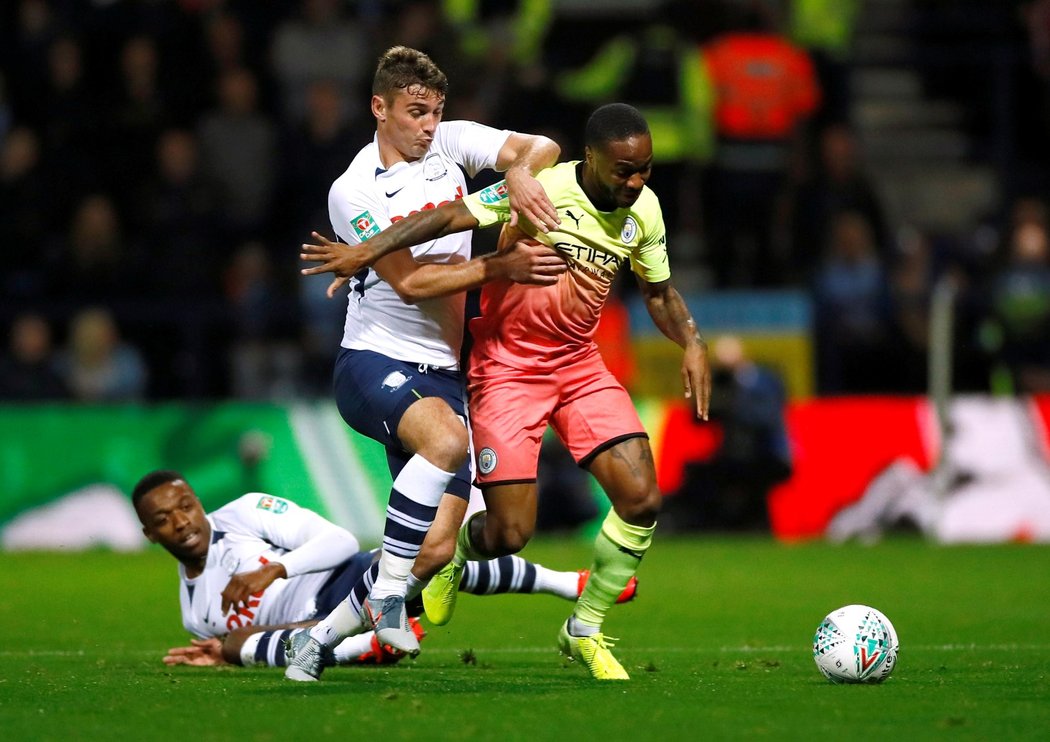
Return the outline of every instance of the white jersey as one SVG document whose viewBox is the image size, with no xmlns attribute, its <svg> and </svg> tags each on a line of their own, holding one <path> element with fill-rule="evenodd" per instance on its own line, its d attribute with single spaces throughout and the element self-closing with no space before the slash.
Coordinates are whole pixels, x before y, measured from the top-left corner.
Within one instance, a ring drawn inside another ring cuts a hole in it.
<svg viewBox="0 0 1050 742">
<path fill-rule="evenodd" d="M 456 121 L 439 123 L 427 155 L 413 162 L 399 162 L 386 170 L 381 163 L 377 139 L 362 149 L 332 186 L 329 195 L 329 215 L 338 238 L 350 245 L 357 245 L 397 221 L 420 210 L 431 209 L 466 195 L 466 181 L 463 170 L 472 177 L 482 170 L 495 168 L 498 154 L 511 132 L 470 122 Z M 428 364 L 445 369 L 457 369 L 463 334 L 465 297 L 462 292 L 409 305 L 370 268 L 351 279 L 342 347 L 369 350 L 403 361 Z M 413 258 L 420 263 L 461 263 L 471 259 L 471 233 L 467 231 L 410 247 Z"/>
<path fill-rule="evenodd" d="M 235 629 L 250 625 L 275 625 L 307 620 L 314 616 L 318 592 L 331 575 L 333 570 L 358 552 L 360 546 L 353 535 L 316 514 L 287 500 L 261 493 L 248 493 L 208 515 L 212 536 L 204 572 L 191 579 L 187 577 L 184 565 L 179 564 L 181 613 L 184 627 L 199 638 L 222 636 Z M 289 579 L 278 579 L 262 592 L 251 597 L 248 607 L 232 608 L 223 614 L 221 594 L 233 574 L 255 570 L 271 561 L 279 561 L 286 569 Z"/>
</svg>

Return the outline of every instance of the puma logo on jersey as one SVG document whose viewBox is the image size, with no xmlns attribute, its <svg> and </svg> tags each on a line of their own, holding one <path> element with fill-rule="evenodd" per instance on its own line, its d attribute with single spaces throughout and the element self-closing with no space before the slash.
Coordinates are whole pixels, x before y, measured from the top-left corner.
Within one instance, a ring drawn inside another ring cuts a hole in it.
<svg viewBox="0 0 1050 742">
<path fill-rule="evenodd" d="M 578 217 L 574 215 L 572 211 L 567 209 L 565 213 L 570 218 L 574 221 L 577 229 L 579 229 L 582 216 Z"/>
</svg>

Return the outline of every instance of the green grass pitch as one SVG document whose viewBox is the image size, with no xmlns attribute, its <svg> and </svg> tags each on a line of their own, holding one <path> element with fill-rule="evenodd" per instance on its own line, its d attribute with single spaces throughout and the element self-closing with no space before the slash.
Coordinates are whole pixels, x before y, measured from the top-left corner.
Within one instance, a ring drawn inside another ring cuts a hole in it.
<svg viewBox="0 0 1050 742">
<path fill-rule="evenodd" d="M 0 732 L 5 740 L 282 740 L 349 739 L 477 740 L 848 739 L 1048 739 L 1050 730 L 1050 549 L 1036 546 L 945 548 L 910 539 L 893 540 L 875 547 L 779 544 L 763 539 L 658 539 L 640 570 L 641 589 L 635 603 L 614 608 L 605 629 L 621 639 L 616 651 L 633 678 L 629 683 L 595 683 L 578 667 L 565 665 L 554 649 L 556 632 L 570 605 L 551 596 L 463 597 L 453 623 L 430 630 L 419 659 L 384 668 L 335 668 L 315 685 L 290 684 L 274 669 L 165 667 L 159 660 L 167 647 L 187 642 L 179 622 L 174 563 L 163 553 L 3 554 L 0 573 Z M 822 679 L 811 658 L 811 635 L 826 612 L 853 601 L 875 605 L 894 621 L 902 644 L 898 669 L 880 686 L 833 686 Z M 590 546 L 584 541 L 547 539 L 532 543 L 524 555 L 552 567 L 575 568 L 586 562 Z"/>
</svg>

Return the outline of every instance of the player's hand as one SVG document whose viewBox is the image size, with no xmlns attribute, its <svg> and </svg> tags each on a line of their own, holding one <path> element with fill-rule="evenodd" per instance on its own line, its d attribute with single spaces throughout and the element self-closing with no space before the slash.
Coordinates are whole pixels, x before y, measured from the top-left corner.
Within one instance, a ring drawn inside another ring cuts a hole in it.
<svg viewBox="0 0 1050 742">
<path fill-rule="evenodd" d="M 227 664 L 222 655 L 222 641 L 216 637 L 203 640 L 197 639 L 191 640 L 191 646 L 185 647 L 177 647 L 169 649 L 162 661 L 169 666 L 180 665 L 203 666 L 215 666 Z"/>
<path fill-rule="evenodd" d="M 300 257 L 302 261 L 319 263 L 320 265 L 302 269 L 301 275 L 312 275 L 324 273 L 333 273 L 337 276 L 327 288 L 327 296 L 332 299 L 341 287 L 353 276 L 372 263 L 371 251 L 361 245 L 351 247 L 343 243 L 332 241 L 315 231 L 310 236 L 320 244 L 302 243 Z"/>
<path fill-rule="evenodd" d="M 501 276 L 517 283 L 537 285 L 554 285 L 560 276 L 568 270 L 568 264 L 564 256 L 552 248 L 532 239 L 519 239 L 507 248 L 499 251 L 491 258 L 498 262 Z"/>
<path fill-rule="evenodd" d="M 223 614 L 227 613 L 230 609 L 237 610 L 250 607 L 249 603 L 253 597 L 257 597 L 278 578 L 283 578 L 287 576 L 284 566 L 278 562 L 269 562 L 257 570 L 234 574 L 222 593 L 222 602 L 221 607 Z"/>
<path fill-rule="evenodd" d="M 711 391 L 711 374 L 707 354 L 706 344 L 700 342 L 688 345 L 685 351 L 681 371 L 682 379 L 685 391 L 685 399 L 694 399 L 697 416 L 704 421 L 708 420 L 709 407 Z"/>
<path fill-rule="evenodd" d="M 542 185 L 528 170 L 521 168 L 513 168 L 506 173 L 507 184 L 509 192 L 510 217 L 509 224 L 512 228 L 517 225 L 521 215 L 543 233 L 547 233 L 561 224 L 557 210 L 547 195 Z"/>
</svg>

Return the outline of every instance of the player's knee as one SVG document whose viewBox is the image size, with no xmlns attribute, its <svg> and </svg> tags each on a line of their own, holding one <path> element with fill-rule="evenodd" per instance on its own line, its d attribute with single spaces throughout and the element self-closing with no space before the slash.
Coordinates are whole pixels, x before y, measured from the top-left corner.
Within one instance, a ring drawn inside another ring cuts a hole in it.
<svg viewBox="0 0 1050 742">
<path fill-rule="evenodd" d="M 532 528 L 523 523 L 500 524 L 495 533 L 495 546 L 499 555 L 507 555 L 519 552 L 526 546 L 533 534 Z"/>
<path fill-rule="evenodd" d="M 450 425 L 441 434 L 433 436 L 419 452 L 425 458 L 431 463 L 445 471 L 453 472 L 459 469 L 467 459 L 469 445 L 468 436 L 465 426 Z"/>
<path fill-rule="evenodd" d="M 616 512 L 622 520 L 633 525 L 650 526 L 655 522 L 662 503 L 662 494 L 655 486 L 633 492 L 627 497 L 622 498 L 615 506 Z"/>
</svg>

